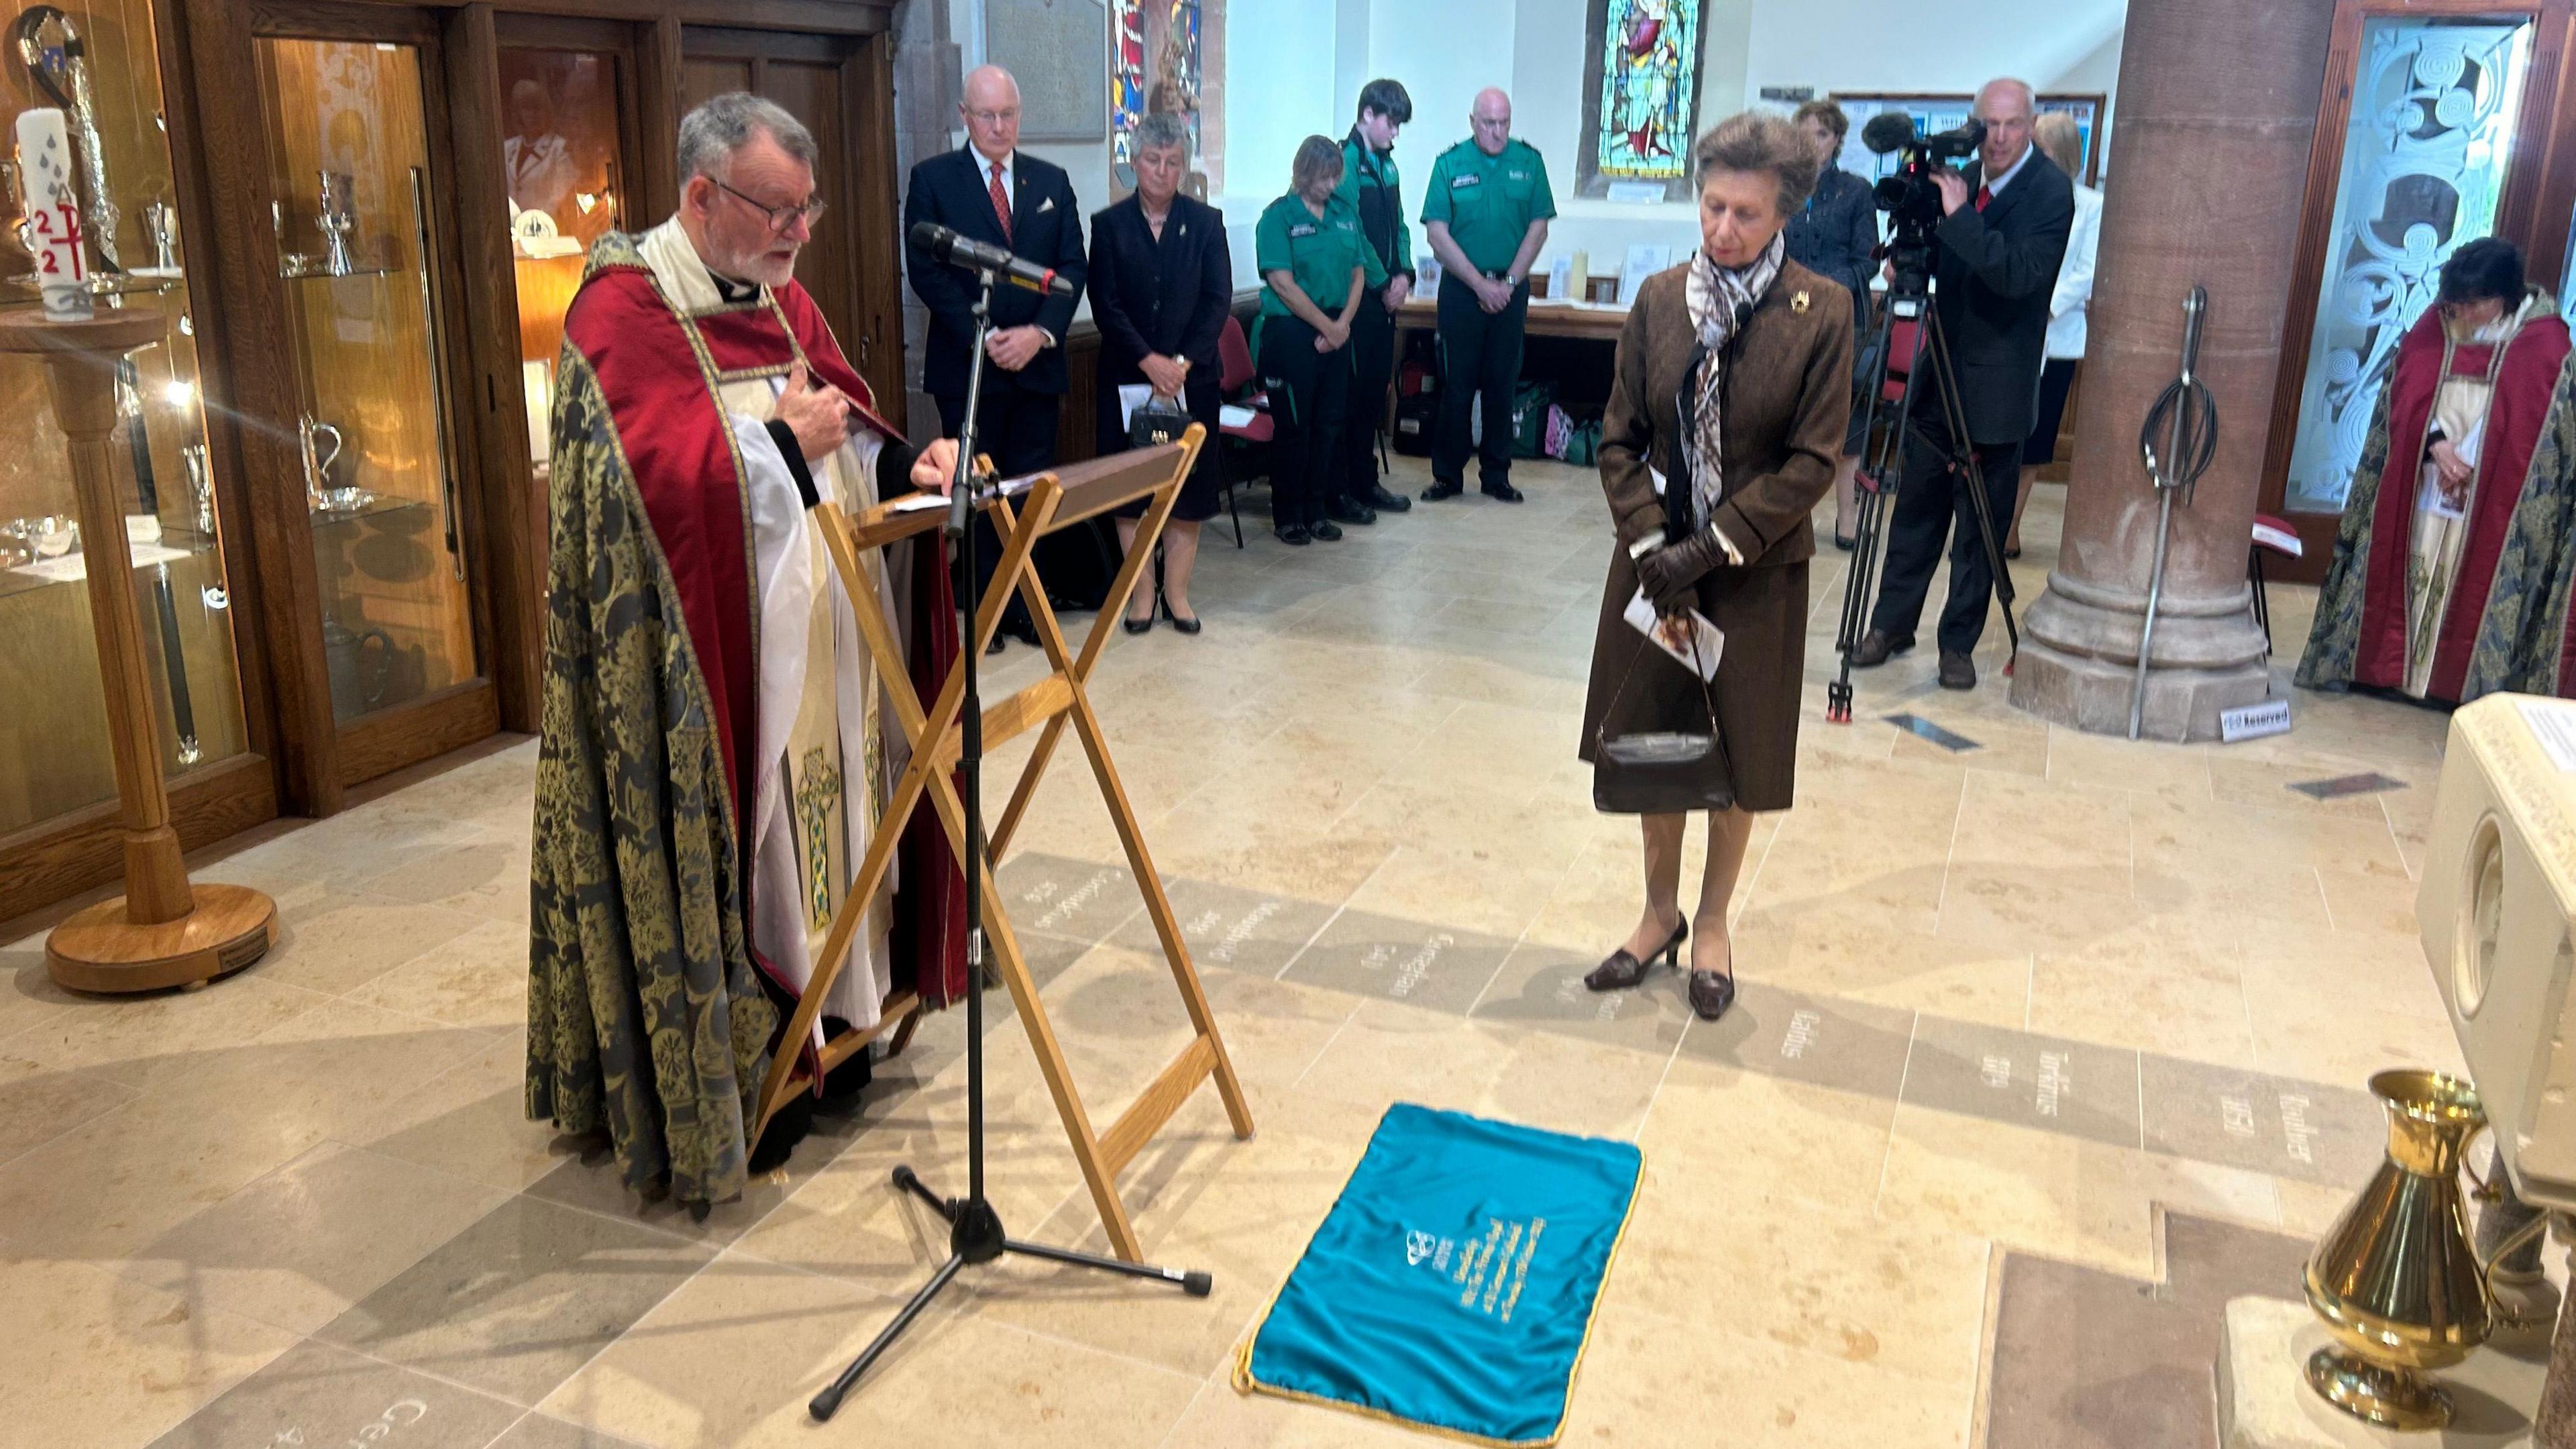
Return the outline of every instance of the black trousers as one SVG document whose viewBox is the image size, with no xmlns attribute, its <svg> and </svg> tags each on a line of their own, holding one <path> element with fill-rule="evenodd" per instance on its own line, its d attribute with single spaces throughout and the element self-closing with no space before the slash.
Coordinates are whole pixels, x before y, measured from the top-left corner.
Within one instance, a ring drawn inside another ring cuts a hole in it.
<svg viewBox="0 0 2576 1449">
<path fill-rule="evenodd" d="M 1340 481 L 1346 497 L 1356 502 L 1365 502 L 1378 478 L 1378 437 L 1394 366 L 1394 320 L 1378 292 L 1365 294 L 1353 319 L 1352 338 L 1346 349 L 1352 358 L 1352 380 L 1343 434 L 1344 465 Z"/>
<path fill-rule="evenodd" d="M 1910 635 L 1916 630 L 1947 534 L 1951 572 L 1948 598 L 1938 624 L 1938 645 L 1942 651 L 1972 653 L 1986 623 L 1994 583 L 1975 516 L 1969 509 L 1982 492 L 1999 547 L 2014 509 L 2022 442 L 1971 445 L 1981 479 L 1955 483 L 1949 468 L 1950 432 L 1935 395 L 1917 398 L 1907 441 L 1901 483 L 1893 507 L 1881 588 L 1870 626 L 1893 635 Z"/>
<path fill-rule="evenodd" d="M 1343 467 L 1341 444 L 1352 374 L 1350 346 L 1326 353 L 1315 350 L 1316 331 L 1301 319 L 1282 315 L 1264 321 L 1259 365 L 1275 425 L 1271 470 L 1274 527 L 1309 526 L 1324 520 L 1327 504 L 1341 492 Z"/>
<path fill-rule="evenodd" d="M 1487 314 L 1465 282 L 1444 273 L 1437 298 L 1437 333 L 1441 375 L 1439 412 L 1433 447 L 1432 470 L 1435 482 L 1462 482 L 1470 444 L 1472 399 L 1482 396 L 1483 434 L 1478 451 L 1480 483 L 1488 489 L 1508 482 L 1513 436 L 1513 398 L 1521 366 L 1528 299 L 1527 282 L 1516 289 L 1510 304 L 1499 313 Z"/>
<path fill-rule="evenodd" d="M 1061 395 L 1038 392 L 1020 385 L 1011 374 L 987 364 L 978 411 L 978 451 L 991 457 L 1001 478 L 1018 477 L 1046 467 L 1055 462 Z M 997 532 L 984 512 L 975 515 L 977 570 L 975 589 L 979 600 L 996 570 L 1001 546 Z M 960 438 L 966 410 L 965 394 L 934 394 L 944 438 Z M 1007 627 L 1031 628 L 1028 612 L 1015 594 L 1003 617 Z M 959 600 L 960 607 L 972 610 L 974 601 Z"/>
</svg>

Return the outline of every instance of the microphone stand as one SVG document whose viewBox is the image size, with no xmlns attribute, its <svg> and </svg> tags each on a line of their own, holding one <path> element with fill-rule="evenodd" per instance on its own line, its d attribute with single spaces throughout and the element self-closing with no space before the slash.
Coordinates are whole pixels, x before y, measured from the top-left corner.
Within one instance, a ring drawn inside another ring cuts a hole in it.
<svg viewBox="0 0 2576 1449">
<path fill-rule="evenodd" d="M 1178 1285 L 1193 1297 L 1209 1295 L 1213 1278 L 1204 1271 L 1183 1272 L 1009 1238 L 985 1190 L 986 1164 L 983 1071 L 983 884 L 986 841 L 980 802 L 982 744 L 979 659 L 982 652 L 972 626 L 982 602 L 975 593 L 976 541 L 972 521 L 979 499 L 974 458 L 995 271 L 979 268 L 972 361 L 945 534 L 955 552 L 956 597 L 961 601 L 962 748 L 958 766 L 966 845 L 960 863 L 966 884 L 968 1194 L 949 1200 L 933 1194 L 908 1164 L 895 1167 L 892 1185 L 921 1199 L 949 1222 L 951 1255 L 867 1347 L 807 1406 L 814 1421 L 828 1421 L 852 1387 L 967 1265 L 988 1263 L 1008 1253 Z M 924 739 L 920 748 L 935 749 L 937 742 Z"/>
</svg>

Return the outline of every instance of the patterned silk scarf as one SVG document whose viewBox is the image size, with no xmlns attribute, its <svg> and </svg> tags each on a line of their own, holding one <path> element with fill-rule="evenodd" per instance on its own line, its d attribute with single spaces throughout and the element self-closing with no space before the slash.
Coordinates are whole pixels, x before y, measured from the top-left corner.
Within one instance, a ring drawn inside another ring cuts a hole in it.
<svg viewBox="0 0 2576 1449">
<path fill-rule="evenodd" d="M 1696 407 L 1680 409 L 1694 420 L 1685 448 L 1692 479 L 1696 523 L 1705 524 L 1723 497 L 1721 404 L 1726 348 L 1742 318 L 1749 317 L 1779 273 L 1784 253 L 1784 237 L 1777 232 L 1757 260 L 1740 269 L 1722 268 L 1713 262 L 1704 249 L 1694 250 L 1687 281 L 1687 310 L 1702 349 L 1699 366 L 1685 385 L 1696 390 Z"/>
</svg>

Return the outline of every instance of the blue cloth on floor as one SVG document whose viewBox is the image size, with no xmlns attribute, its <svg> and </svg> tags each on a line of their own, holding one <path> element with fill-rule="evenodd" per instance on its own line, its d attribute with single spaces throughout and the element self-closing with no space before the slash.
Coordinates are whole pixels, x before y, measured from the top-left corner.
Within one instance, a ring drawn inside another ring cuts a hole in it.
<svg viewBox="0 0 2576 1449">
<path fill-rule="evenodd" d="M 1552 1444 L 1559 1432 L 1599 1295 L 1635 1199 L 1643 1158 L 1633 1143 L 1568 1135 L 1399 1102 L 1388 1109 L 1339 1198 L 1237 1360 L 1236 1387 L 1319 1401 L 1480 1441 L 1516 1445 Z"/>
</svg>

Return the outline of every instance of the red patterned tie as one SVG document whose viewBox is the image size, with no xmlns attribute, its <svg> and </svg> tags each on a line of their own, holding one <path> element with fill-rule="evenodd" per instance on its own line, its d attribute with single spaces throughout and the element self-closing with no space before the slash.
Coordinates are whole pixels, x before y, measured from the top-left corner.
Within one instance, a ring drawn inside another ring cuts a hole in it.
<svg viewBox="0 0 2576 1449">
<path fill-rule="evenodd" d="M 1992 199 L 1993 194 L 1990 187 L 1981 186 L 1974 199 L 1975 209 L 1981 213 L 1985 210 Z"/>
<path fill-rule="evenodd" d="M 1003 184 L 1001 167 L 998 162 L 990 162 L 989 196 L 1002 229 L 1006 244 L 1010 240 L 1012 231 L 1010 202 Z"/>
</svg>

